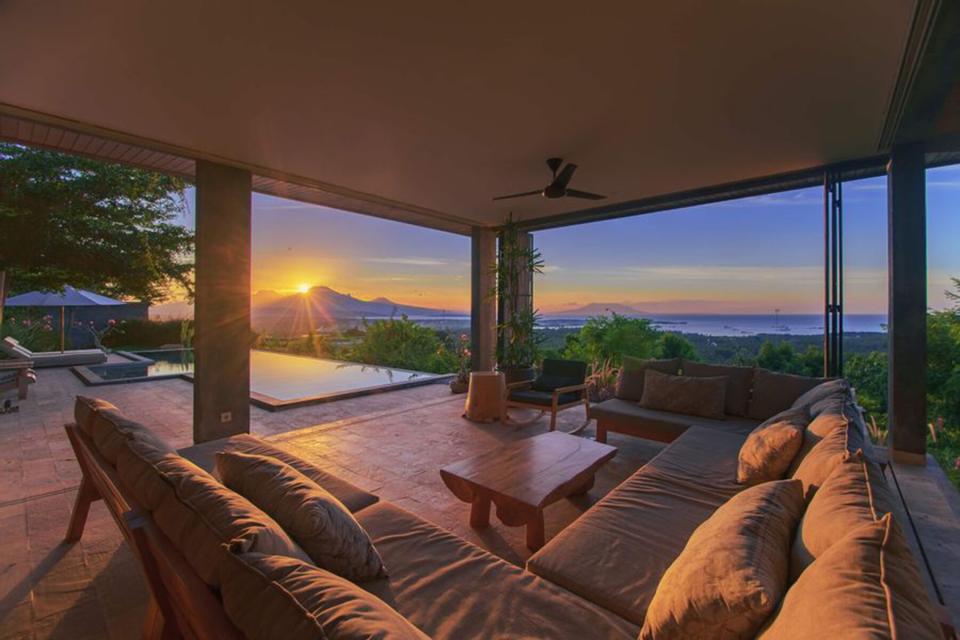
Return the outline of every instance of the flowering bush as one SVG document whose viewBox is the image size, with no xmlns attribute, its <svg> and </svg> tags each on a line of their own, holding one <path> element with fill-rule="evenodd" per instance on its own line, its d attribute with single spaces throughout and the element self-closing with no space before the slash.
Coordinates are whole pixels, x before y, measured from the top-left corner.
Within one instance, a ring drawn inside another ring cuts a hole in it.
<svg viewBox="0 0 960 640">
<path fill-rule="evenodd" d="M 49 351 L 59 348 L 59 335 L 54 329 L 53 317 L 49 315 L 36 316 L 25 313 L 12 314 L 8 313 L 4 318 L 0 334 L 0 338 L 9 336 L 21 343 L 24 347 L 33 351 Z"/>
<path fill-rule="evenodd" d="M 88 325 L 85 327 L 90 333 L 93 338 L 95 346 L 101 350 L 105 350 L 102 340 L 115 331 L 117 327 L 117 321 L 114 319 L 109 319 L 104 327 L 100 329 L 98 329 L 93 321 L 89 321 Z"/>
</svg>

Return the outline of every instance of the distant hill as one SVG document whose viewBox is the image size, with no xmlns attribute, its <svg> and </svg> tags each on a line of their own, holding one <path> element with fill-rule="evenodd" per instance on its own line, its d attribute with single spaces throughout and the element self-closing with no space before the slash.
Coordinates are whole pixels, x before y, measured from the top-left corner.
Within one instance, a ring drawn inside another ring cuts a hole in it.
<svg viewBox="0 0 960 640">
<path fill-rule="evenodd" d="M 622 303 L 608 303 L 596 302 L 572 309 L 548 313 L 544 313 L 545 316 L 585 317 L 609 314 L 611 312 L 627 316 L 641 316 L 648 315 L 643 311 Z"/>
<path fill-rule="evenodd" d="M 373 300 L 362 300 L 351 295 L 339 292 L 325 286 L 317 286 L 302 294 L 263 296 L 261 303 L 260 293 L 253 295 L 252 314 L 252 324 L 255 330 L 263 330 L 273 334 L 286 335 L 299 335 L 326 325 L 331 325 L 344 320 L 388 318 L 392 315 L 427 316 L 443 316 L 442 310 L 399 304 L 381 296 Z"/>
</svg>

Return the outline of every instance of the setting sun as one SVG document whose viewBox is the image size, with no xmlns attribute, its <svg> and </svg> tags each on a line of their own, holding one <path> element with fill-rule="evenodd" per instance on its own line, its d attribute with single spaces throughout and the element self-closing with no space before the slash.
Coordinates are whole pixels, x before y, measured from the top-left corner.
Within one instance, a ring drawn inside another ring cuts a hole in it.
<svg viewBox="0 0 960 640">
<path fill-rule="evenodd" d="M 302 294 L 306 293 L 310 290 L 311 286 L 310 284 L 302 283 L 297 286 L 296 290 L 300 293 Z"/>
</svg>

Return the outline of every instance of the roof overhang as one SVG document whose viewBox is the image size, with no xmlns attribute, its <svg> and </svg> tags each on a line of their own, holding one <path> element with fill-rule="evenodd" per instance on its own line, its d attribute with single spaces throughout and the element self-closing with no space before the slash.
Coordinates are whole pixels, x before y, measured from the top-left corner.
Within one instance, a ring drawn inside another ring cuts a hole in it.
<svg viewBox="0 0 960 640">
<path fill-rule="evenodd" d="M 258 191 L 460 233 L 500 223 L 509 211 L 532 229 L 613 217 L 810 181 L 824 167 L 882 163 L 888 146 L 958 94 L 955 69 L 929 72 L 944 53 L 956 52 L 956 27 L 944 27 L 954 9 L 934 0 L 901 0 L 877 12 L 874 2 L 814 3 L 626 3 L 586 6 L 572 2 L 493 4 L 480 11 L 458 3 L 433 3 L 429 8 L 387 3 L 373 12 L 360 4 L 295 1 L 281 5 L 244 0 L 223 5 L 178 1 L 155 3 L 8 0 L 0 6 L 0 130 L 2 138 L 192 176 L 196 158 L 250 169 Z M 560 155 L 580 165 L 573 186 L 610 195 L 598 208 L 573 199 L 530 198 L 494 203 L 493 195 L 537 188 L 549 180 L 544 158 Z M 955 128 L 950 117 L 937 115 L 936 135 L 949 135 Z"/>
</svg>

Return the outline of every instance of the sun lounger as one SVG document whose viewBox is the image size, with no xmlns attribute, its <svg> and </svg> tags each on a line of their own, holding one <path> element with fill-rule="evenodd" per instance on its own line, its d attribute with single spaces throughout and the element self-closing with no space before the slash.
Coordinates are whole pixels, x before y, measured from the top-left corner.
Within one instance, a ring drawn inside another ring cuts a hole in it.
<svg viewBox="0 0 960 640">
<path fill-rule="evenodd" d="M 9 357 L 15 359 L 24 359 L 33 361 L 35 368 L 48 367 L 56 367 L 105 363 L 108 357 L 101 349 L 92 349 L 46 352 L 33 352 L 26 348 L 13 338 L 8 336 L 0 342 L 0 350 Z"/>
</svg>

